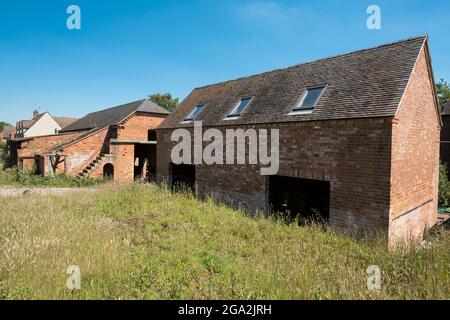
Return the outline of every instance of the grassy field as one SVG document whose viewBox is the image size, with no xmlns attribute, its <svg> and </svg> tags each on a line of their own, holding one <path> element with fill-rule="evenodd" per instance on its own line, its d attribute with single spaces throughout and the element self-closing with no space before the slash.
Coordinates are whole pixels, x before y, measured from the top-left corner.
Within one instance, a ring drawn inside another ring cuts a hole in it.
<svg viewBox="0 0 450 320">
<path fill-rule="evenodd" d="M 187 194 L 174 194 L 153 185 L 122 185 L 107 184 L 95 187 L 99 192 L 82 192 L 64 197 L 32 195 L 25 200 L 0 198 L 0 298 L 5 299 L 128 299 L 266 299 L 450 299 L 450 234 L 444 230 L 433 236 L 427 248 L 400 250 L 389 253 L 383 240 L 358 241 L 315 227 L 300 227 L 260 218 L 251 218 L 211 201 L 200 202 Z M 69 265 L 78 265 L 81 270 L 81 290 L 69 290 L 66 286 L 66 270 Z M 366 268 L 371 265 L 377 265 L 381 268 L 382 290 L 368 290 Z"/>
</svg>

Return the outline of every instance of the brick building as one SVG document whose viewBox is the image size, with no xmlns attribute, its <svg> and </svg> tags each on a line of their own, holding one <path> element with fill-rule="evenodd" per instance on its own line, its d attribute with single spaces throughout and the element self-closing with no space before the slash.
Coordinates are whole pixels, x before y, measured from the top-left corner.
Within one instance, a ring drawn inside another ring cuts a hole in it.
<svg viewBox="0 0 450 320">
<path fill-rule="evenodd" d="M 9 140 L 7 146 L 7 154 L 10 158 L 12 163 L 15 163 L 19 170 L 29 171 L 37 166 L 38 155 L 42 153 L 56 145 L 63 143 L 81 134 L 78 131 L 73 133 L 65 134 L 55 134 L 44 136 L 24 138 L 20 138 Z"/>
<path fill-rule="evenodd" d="M 346 229 L 350 228 L 371 234 L 375 230 L 382 233 L 391 244 L 413 238 L 422 238 L 424 231 L 435 224 L 437 210 L 440 115 L 435 92 L 427 37 L 419 37 L 308 63 L 194 89 L 180 105 L 157 129 L 158 147 L 157 178 L 161 181 L 165 180 L 172 186 L 179 182 L 195 185 L 200 198 L 208 195 L 247 211 L 269 214 L 274 211 L 307 217 L 318 214 L 332 226 Z M 171 151 L 176 143 L 171 141 L 172 132 L 180 127 L 193 132 L 193 120 L 202 121 L 203 129 L 216 128 L 225 134 L 225 129 L 279 129 L 279 170 L 276 175 L 266 176 L 260 174 L 260 165 L 174 164 L 171 160 Z"/>
<path fill-rule="evenodd" d="M 446 165 L 447 169 L 447 173 L 450 177 L 450 101 L 446 101 L 448 102 L 443 103 L 441 107 L 441 114 L 443 126 L 442 127 L 440 141 L 440 155 L 441 163 Z"/>
<path fill-rule="evenodd" d="M 44 175 L 50 175 L 63 173 L 71 176 L 92 177 L 112 176 L 115 181 L 132 181 L 136 178 L 141 178 L 147 179 L 155 175 L 156 165 L 156 135 L 154 130 L 169 113 L 164 109 L 148 100 L 141 100 L 135 102 L 91 113 L 66 127 L 56 135 L 17 140 L 20 144 L 17 149 L 19 168 L 28 170 L 34 167 L 40 173 Z"/>
</svg>

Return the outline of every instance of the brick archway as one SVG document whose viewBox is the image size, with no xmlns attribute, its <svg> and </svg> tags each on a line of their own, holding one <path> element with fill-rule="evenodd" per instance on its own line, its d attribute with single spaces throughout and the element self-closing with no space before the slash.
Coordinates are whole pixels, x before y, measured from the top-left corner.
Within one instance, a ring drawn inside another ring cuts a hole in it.
<svg viewBox="0 0 450 320">
<path fill-rule="evenodd" d="M 104 165 L 103 170 L 103 176 L 104 178 L 108 178 L 112 180 L 114 180 L 114 166 L 110 163 L 108 163 Z"/>
</svg>

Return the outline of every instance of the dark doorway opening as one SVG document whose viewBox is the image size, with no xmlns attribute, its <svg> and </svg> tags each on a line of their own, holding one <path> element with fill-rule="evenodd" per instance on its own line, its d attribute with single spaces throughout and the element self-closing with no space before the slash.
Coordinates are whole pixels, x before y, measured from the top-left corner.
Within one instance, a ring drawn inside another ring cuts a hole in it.
<svg viewBox="0 0 450 320">
<path fill-rule="evenodd" d="M 135 144 L 134 165 L 134 177 L 136 180 L 153 181 L 156 176 L 156 144 Z"/>
<path fill-rule="evenodd" d="M 269 179 L 269 204 L 272 212 L 281 214 L 285 218 L 290 221 L 298 218 L 301 223 L 313 221 L 324 222 L 329 219 L 330 197 L 330 182 L 323 181 L 280 176 L 271 176 Z"/>
<path fill-rule="evenodd" d="M 157 137 L 156 130 L 148 130 L 148 138 L 147 140 L 152 142 L 156 142 L 157 141 Z"/>
<path fill-rule="evenodd" d="M 175 191 L 185 190 L 188 189 L 195 193 L 196 174 L 196 170 L 195 165 L 187 165 L 183 164 L 179 165 L 171 164 L 170 171 L 170 178 L 171 176 L 170 182 L 172 190 Z"/>
<path fill-rule="evenodd" d="M 109 179 L 113 180 L 114 178 L 114 166 L 112 164 L 108 163 L 109 164 L 105 164 L 103 168 L 103 177 Z"/>
</svg>

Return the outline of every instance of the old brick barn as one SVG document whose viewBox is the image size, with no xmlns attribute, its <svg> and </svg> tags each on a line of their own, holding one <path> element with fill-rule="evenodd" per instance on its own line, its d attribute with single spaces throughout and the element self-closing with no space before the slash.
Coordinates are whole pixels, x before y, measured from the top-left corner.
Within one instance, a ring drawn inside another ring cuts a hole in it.
<svg viewBox="0 0 450 320">
<path fill-rule="evenodd" d="M 427 37 L 417 37 L 402 41 L 273 71 L 194 89 L 175 111 L 157 129 L 157 176 L 160 181 L 167 181 L 172 185 L 181 182 L 196 186 L 199 197 L 208 195 L 250 212 L 270 213 L 276 211 L 307 216 L 318 214 L 332 226 L 371 233 L 376 229 L 388 238 L 391 244 L 408 239 L 421 239 L 425 230 L 436 223 L 438 187 L 439 141 L 441 121 L 435 90 Z M 171 160 L 171 151 L 175 143 L 171 141 L 171 133 L 179 127 L 192 131 L 194 120 L 201 121 L 204 128 L 216 128 L 223 132 L 228 128 L 278 128 L 280 137 L 279 166 L 278 174 L 271 176 L 260 175 L 259 165 L 174 165 Z"/>
<path fill-rule="evenodd" d="M 51 175 L 63 173 L 72 176 L 97 178 L 108 175 L 116 181 L 131 181 L 142 178 L 147 180 L 156 175 L 156 134 L 154 130 L 170 112 L 148 100 L 140 100 L 131 103 L 103 110 L 89 114 L 61 130 L 59 134 L 25 139 L 18 139 L 11 142 L 19 168 L 26 170 L 30 170 L 34 167 L 38 173 L 45 175 Z"/>
</svg>

